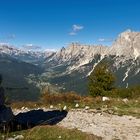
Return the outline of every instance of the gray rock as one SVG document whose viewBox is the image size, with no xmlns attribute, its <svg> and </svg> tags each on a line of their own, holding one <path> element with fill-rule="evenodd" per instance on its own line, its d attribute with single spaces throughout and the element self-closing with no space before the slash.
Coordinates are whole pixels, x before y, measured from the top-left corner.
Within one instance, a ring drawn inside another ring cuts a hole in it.
<svg viewBox="0 0 140 140">
<path fill-rule="evenodd" d="M 5 140 L 16 140 L 13 138 L 8 138 Z"/>
<path fill-rule="evenodd" d="M 22 135 L 18 135 L 13 139 L 18 140 L 24 139 L 24 136 Z"/>
</svg>

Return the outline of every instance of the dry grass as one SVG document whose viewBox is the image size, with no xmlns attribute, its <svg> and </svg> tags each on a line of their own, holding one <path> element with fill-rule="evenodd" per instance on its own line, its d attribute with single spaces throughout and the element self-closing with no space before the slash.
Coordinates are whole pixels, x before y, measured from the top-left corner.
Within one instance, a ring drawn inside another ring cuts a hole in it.
<svg viewBox="0 0 140 140">
<path fill-rule="evenodd" d="M 82 97 L 78 95 L 73 92 L 68 92 L 70 93 L 60 94 L 43 94 L 41 99 L 44 103 L 49 104 L 53 104 L 56 105 L 54 104 L 65 103 L 72 103 L 81 101 Z"/>
<path fill-rule="evenodd" d="M 32 102 L 26 101 L 28 102 L 24 102 L 18 101 L 20 102 L 14 102 L 9 105 L 13 108 L 15 108 L 19 109 L 23 107 L 36 108 L 41 106 L 43 104 L 40 102 Z"/>
<path fill-rule="evenodd" d="M 124 100 L 120 98 L 111 98 L 111 96 L 109 101 L 102 101 L 102 98 L 100 97 L 94 97 L 94 98 L 90 96 L 80 96 L 72 92 L 64 94 L 44 94 L 39 102 L 18 102 L 11 104 L 12 108 L 22 108 L 24 105 L 24 107 L 33 108 L 44 107 L 49 108 L 52 104 L 54 108 L 61 109 L 66 105 L 68 110 L 75 108 L 76 108 L 75 106 L 78 102 L 79 106 L 78 108 L 85 108 L 85 106 L 89 106 L 92 109 L 109 109 L 113 110 L 114 113 L 120 115 L 130 115 L 138 117 L 140 117 L 140 98 L 134 99 L 130 99 L 126 102 L 122 101 Z"/>
</svg>

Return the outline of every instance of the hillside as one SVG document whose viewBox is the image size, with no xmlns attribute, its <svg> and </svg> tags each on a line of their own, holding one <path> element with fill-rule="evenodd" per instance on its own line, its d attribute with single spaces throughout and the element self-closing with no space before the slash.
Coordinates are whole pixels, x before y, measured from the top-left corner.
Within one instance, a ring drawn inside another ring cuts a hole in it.
<svg viewBox="0 0 140 140">
<path fill-rule="evenodd" d="M 34 85 L 29 83 L 27 79 L 27 78 L 30 74 L 37 75 L 42 73 L 42 70 L 36 66 L 13 58 L 9 56 L 0 54 L 0 74 L 2 74 L 3 78 L 3 85 L 4 87 L 15 88 L 24 88 L 22 89 L 6 90 L 6 93 L 9 99 L 12 100 L 36 100 L 38 97 L 39 93 L 39 89 Z"/>
</svg>

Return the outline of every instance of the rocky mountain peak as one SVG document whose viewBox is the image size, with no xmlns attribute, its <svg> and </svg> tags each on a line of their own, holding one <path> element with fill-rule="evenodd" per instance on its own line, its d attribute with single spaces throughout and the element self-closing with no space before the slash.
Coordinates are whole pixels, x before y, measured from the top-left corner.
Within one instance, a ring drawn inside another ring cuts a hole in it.
<svg viewBox="0 0 140 140">
<path fill-rule="evenodd" d="M 20 49 L 10 45 L 9 44 L 1 43 L 0 46 L 0 54 L 2 55 L 6 55 L 11 57 L 12 58 L 13 58 L 23 61 L 30 63 L 32 63 L 36 64 L 36 62 L 44 61 L 45 58 L 49 57 L 53 54 L 55 53 L 52 51 L 43 51 L 45 52 L 41 51 L 35 51 Z"/>
<path fill-rule="evenodd" d="M 63 62 L 68 61 L 71 59 L 75 59 L 79 60 L 82 59 L 80 60 L 85 59 L 89 59 L 94 57 L 94 55 L 99 54 L 106 54 L 106 52 L 104 52 L 108 49 L 106 47 L 102 46 L 86 45 L 75 43 L 70 44 L 68 47 L 65 48 L 62 48 L 61 50 L 57 52 L 55 57 L 57 60 L 61 58 L 61 59 Z"/>
<path fill-rule="evenodd" d="M 8 44 L 2 44 L 4 43 L 0 44 L 0 53 L 11 55 L 15 54 L 16 56 L 18 53 L 22 53 L 22 50 L 20 50 Z"/>
<path fill-rule="evenodd" d="M 111 54 L 119 56 L 124 56 L 129 59 L 131 58 L 135 58 L 135 59 L 140 56 L 140 32 L 135 32 L 130 30 L 126 30 L 126 31 L 120 34 L 117 39 L 113 44 L 111 48 L 110 54 Z"/>
</svg>

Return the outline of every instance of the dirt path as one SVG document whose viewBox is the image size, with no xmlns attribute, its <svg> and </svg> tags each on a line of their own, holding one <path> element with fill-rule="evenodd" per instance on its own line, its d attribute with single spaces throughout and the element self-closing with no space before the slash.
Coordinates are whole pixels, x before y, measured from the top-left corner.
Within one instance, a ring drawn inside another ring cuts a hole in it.
<svg viewBox="0 0 140 140">
<path fill-rule="evenodd" d="M 90 110 L 70 110 L 66 118 L 59 123 L 59 126 L 63 126 L 69 128 L 76 128 L 81 131 L 86 132 L 99 136 L 103 137 L 104 140 L 120 139 L 121 140 L 140 140 L 140 120 L 130 116 L 121 116 L 113 115 L 105 113 L 96 113 Z"/>
</svg>

